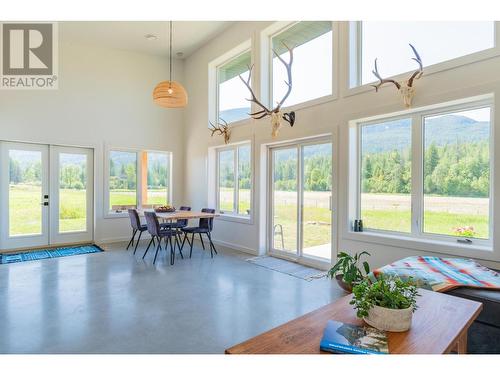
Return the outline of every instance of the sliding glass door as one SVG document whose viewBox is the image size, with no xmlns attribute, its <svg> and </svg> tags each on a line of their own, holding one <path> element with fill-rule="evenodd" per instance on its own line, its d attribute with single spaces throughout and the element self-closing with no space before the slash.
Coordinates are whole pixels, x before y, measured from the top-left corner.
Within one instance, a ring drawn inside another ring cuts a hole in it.
<svg viewBox="0 0 500 375">
<path fill-rule="evenodd" d="M 8 142 L 0 142 L 0 200 L 2 209 L 0 213 L 0 249 L 4 250 L 81 242 L 89 242 L 93 240 L 93 153 L 91 149 Z"/>
<path fill-rule="evenodd" d="M 332 249 L 331 243 L 332 233 L 332 195 L 332 145 L 330 140 L 319 140 L 321 141 L 296 143 L 270 149 L 271 170 L 270 187 L 270 242 L 270 253 L 276 253 L 295 258 L 307 257 L 330 262 Z"/>
</svg>

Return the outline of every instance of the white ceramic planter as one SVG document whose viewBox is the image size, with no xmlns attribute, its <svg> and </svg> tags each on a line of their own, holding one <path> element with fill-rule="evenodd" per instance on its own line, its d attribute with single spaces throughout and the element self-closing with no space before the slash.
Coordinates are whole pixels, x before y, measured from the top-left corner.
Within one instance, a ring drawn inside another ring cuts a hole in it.
<svg viewBox="0 0 500 375">
<path fill-rule="evenodd" d="M 411 307 L 406 309 L 391 309 L 378 306 L 374 306 L 368 311 L 368 316 L 363 318 L 366 323 L 380 330 L 396 332 L 401 332 L 409 330 L 411 325 L 413 312 Z"/>
</svg>

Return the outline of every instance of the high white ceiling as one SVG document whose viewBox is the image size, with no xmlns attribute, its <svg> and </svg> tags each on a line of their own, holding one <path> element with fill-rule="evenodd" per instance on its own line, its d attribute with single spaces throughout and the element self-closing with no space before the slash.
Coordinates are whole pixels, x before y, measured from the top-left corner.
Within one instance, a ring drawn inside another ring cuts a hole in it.
<svg viewBox="0 0 500 375">
<path fill-rule="evenodd" d="M 59 25 L 61 37 L 66 41 L 80 42 L 108 47 L 164 56 L 168 56 L 169 22 L 145 21 L 106 21 L 92 22 L 75 21 L 73 22 L 60 22 Z M 173 53 L 175 58 L 178 52 L 182 52 L 185 58 L 194 51 L 230 26 L 234 22 L 224 21 L 173 21 Z M 157 35 L 157 40 L 147 40 L 144 36 L 148 34 Z"/>
</svg>

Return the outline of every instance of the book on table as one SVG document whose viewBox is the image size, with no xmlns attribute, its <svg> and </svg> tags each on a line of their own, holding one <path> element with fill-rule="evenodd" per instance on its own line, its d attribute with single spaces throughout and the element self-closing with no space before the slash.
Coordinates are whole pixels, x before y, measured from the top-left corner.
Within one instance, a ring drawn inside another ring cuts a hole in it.
<svg viewBox="0 0 500 375">
<path fill-rule="evenodd" d="M 329 320 L 325 329 L 320 345 L 320 350 L 340 354 L 389 354 L 387 336 L 385 332 L 369 326 L 361 326 Z"/>
</svg>

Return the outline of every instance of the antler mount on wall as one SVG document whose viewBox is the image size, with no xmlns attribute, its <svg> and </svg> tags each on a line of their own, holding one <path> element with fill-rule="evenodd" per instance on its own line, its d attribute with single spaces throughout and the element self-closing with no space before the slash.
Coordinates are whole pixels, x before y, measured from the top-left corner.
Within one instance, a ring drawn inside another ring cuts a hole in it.
<svg viewBox="0 0 500 375">
<path fill-rule="evenodd" d="M 225 144 L 228 144 L 230 139 L 231 131 L 231 130 L 228 124 L 225 120 L 221 118 L 221 122 L 219 122 L 215 125 L 211 122 L 210 121 L 211 129 L 211 135 L 212 137 L 216 134 L 223 136 Z"/>
<path fill-rule="evenodd" d="M 292 128 L 295 122 L 295 111 L 283 112 L 281 108 L 284 103 L 291 93 L 292 87 L 292 71 L 291 71 L 293 60 L 293 49 L 289 48 L 285 43 L 283 43 L 289 52 L 289 60 L 288 64 L 274 49 L 273 52 L 276 56 L 285 66 L 287 73 L 287 81 L 284 82 L 287 86 L 287 91 L 283 97 L 272 110 L 270 109 L 259 100 L 257 98 L 251 86 L 251 81 L 253 66 L 249 66 L 249 75 L 247 81 L 240 75 L 238 75 L 250 92 L 251 98 L 247 100 L 256 104 L 261 109 L 255 112 L 249 114 L 253 119 L 262 119 L 270 116 L 272 128 L 272 137 L 275 138 L 278 134 L 282 124 L 282 120 L 286 120 Z"/>
<path fill-rule="evenodd" d="M 418 79 L 423 75 L 423 66 L 421 58 L 413 45 L 409 44 L 415 56 L 411 59 L 418 63 L 419 67 L 416 71 L 414 71 L 410 77 L 406 80 L 399 82 L 392 79 L 386 79 L 382 78 L 378 71 L 377 60 L 375 58 L 374 69 L 372 72 L 380 81 L 377 85 L 372 85 L 378 93 L 378 89 L 385 83 L 390 83 L 394 84 L 403 98 L 404 103 L 407 108 L 411 107 L 413 97 L 415 93 L 414 82 Z"/>
</svg>

